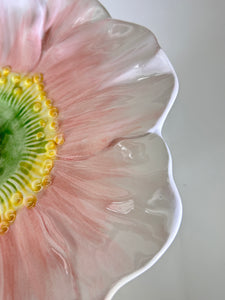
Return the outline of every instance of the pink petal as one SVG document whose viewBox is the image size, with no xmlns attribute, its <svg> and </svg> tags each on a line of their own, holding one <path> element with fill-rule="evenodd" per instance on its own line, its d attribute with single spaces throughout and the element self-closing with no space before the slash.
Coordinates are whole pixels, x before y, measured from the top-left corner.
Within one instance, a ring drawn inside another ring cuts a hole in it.
<svg viewBox="0 0 225 300">
<path fill-rule="evenodd" d="M 72 33 L 76 27 L 84 23 L 89 22 L 94 22 L 98 20 L 107 18 L 110 16 L 105 9 L 98 1 L 94 0 L 48 0 L 47 5 L 48 12 L 45 25 L 45 29 L 47 32 L 45 39 L 44 48 L 48 48 L 55 43 L 62 41 Z"/>
<path fill-rule="evenodd" d="M 38 67 L 39 71 L 44 72 L 46 85 L 50 97 L 55 100 L 55 104 L 59 107 L 61 120 L 61 127 L 66 136 L 66 143 L 60 154 L 64 159 L 85 158 L 99 151 L 108 145 L 117 137 L 142 134 L 154 127 L 167 108 L 169 100 L 175 96 L 176 76 L 166 56 L 160 48 L 153 34 L 145 28 L 136 25 L 108 19 L 92 24 L 85 24 L 74 30 L 74 34 L 62 42 L 50 48 L 44 55 Z"/>
<path fill-rule="evenodd" d="M 82 300 L 97 300 L 103 299 L 109 290 L 123 277 L 145 266 L 149 261 L 152 265 L 166 248 L 173 238 L 180 222 L 181 209 L 179 199 L 170 174 L 172 170 L 168 171 L 169 159 L 166 148 L 160 137 L 151 134 L 139 138 L 122 140 L 99 154 L 85 161 L 69 162 L 57 161 L 55 168 L 55 177 L 52 185 L 46 191 L 39 203 L 41 209 L 49 219 L 50 223 L 56 226 L 59 236 L 63 236 L 64 240 L 68 245 L 71 256 L 71 267 L 75 275 L 75 280 Z"/>
<path fill-rule="evenodd" d="M 43 28 L 45 13 L 44 5 L 38 0 L 1 0 L 0 5 L 0 65 L 11 65 L 15 71 L 28 72 L 35 66 L 39 59 L 41 54 L 41 50 L 43 33 Z"/>
<path fill-rule="evenodd" d="M 0 249 L 0 263 L 1 267 L 0 278 L 0 299 L 14 300 L 47 299 L 61 300 L 64 299 L 79 299 L 79 293 L 71 266 L 70 250 L 63 236 L 59 234 L 56 228 L 48 220 L 48 218 L 44 218 L 38 208 L 30 210 L 22 209 L 19 213 L 15 224 L 11 226 L 10 231 L 1 238 Z"/>
<path fill-rule="evenodd" d="M 21 72 L 31 72 L 39 60 L 43 49 L 53 44 L 63 40 L 66 36 L 70 35 L 76 26 L 86 22 L 93 22 L 100 19 L 110 17 L 105 10 L 96 0 L 48 0 L 47 2 L 40 0 L 0 0 L 0 65 L 11 65 L 14 70 Z"/>
</svg>

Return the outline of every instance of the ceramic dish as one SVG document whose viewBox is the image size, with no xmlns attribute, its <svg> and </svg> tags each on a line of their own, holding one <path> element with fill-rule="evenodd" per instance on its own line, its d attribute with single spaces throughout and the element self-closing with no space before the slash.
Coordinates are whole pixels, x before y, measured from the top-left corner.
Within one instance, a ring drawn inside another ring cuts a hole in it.
<svg viewBox="0 0 225 300">
<path fill-rule="evenodd" d="M 118 288 L 153 265 L 168 247 L 176 235 L 181 219 L 181 202 L 173 180 L 170 153 L 161 135 L 162 125 L 177 94 L 178 84 L 176 75 L 168 59 L 159 46 L 155 37 L 149 30 L 138 25 L 111 19 L 107 11 L 96 0 L 2 0 L 0 4 L 0 144 L 0 234 L 0 299 L 21 299 L 88 300 L 111 299 Z"/>
</svg>

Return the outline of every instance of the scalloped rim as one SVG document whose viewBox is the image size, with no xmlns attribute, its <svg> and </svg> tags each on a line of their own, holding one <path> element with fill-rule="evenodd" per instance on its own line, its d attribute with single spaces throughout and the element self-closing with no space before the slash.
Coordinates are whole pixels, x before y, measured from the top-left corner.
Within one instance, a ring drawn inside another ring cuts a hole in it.
<svg viewBox="0 0 225 300">
<path fill-rule="evenodd" d="M 153 266 L 162 256 L 173 242 L 177 234 L 181 224 L 182 216 L 182 204 L 180 196 L 175 183 L 173 175 L 172 162 L 172 157 L 169 148 L 164 139 L 161 132 L 163 125 L 172 106 L 176 98 L 178 93 L 179 87 L 178 79 L 174 69 L 167 56 L 160 46 L 159 50 L 164 57 L 171 69 L 172 73 L 174 77 L 174 87 L 170 99 L 164 112 L 156 124 L 149 132 L 156 134 L 161 137 L 167 149 L 168 155 L 168 179 L 175 196 L 176 206 L 175 216 L 172 227 L 171 232 L 166 242 L 159 252 L 143 267 L 128 275 L 119 280 L 110 290 L 107 294 L 104 299 L 107 300 L 111 300 L 114 295 L 116 294 L 119 289 L 129 282 L 137 277 L 142 274 Z M 158 41 L 154 34 L 153 34 L 157 42 L 158 44 Z M 151 33 L 153 32 L 148 29 Z"/>
</svg>

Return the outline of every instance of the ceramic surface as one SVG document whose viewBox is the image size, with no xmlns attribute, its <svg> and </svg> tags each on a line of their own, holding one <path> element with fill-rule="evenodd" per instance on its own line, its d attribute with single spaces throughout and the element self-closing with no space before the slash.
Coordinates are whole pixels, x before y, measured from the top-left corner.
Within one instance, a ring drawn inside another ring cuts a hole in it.
<svg viewBox="0 0 225 300">
<path fill-rule="evenodd" d="M 18 210 L 15 222 L 1 238 L 0 248 L 2 264 L 0 298 L 39 299 L 80 299 L 84 300 L 111 299 L 118 288 L 154 264 L 166 250 L 176 235 L 181 219 L 181 203 L 172 175 L 172 166 L 169 151 L 161 135 L 161 128 L 177 94 L 178 84 L 176 75 L 167 57 L 161 48 L 152 32 L 142 26 L 118 20 L 113 20 L 99 2 L 93 0 L 55 1 L 32 1 L 22 0 L 17 2 L 13 1 L 3 1 L 0 13 L 0 19 L 7 29 L 3 31 L 1 36 L 0 61 L 2 66 L 8 65 L 25 79 L 25 74 L 43 74 L 45 90 L 54 103 L 59 121 L 60 132 L 64 134 L 65 142 L 59 149 L 55 158 L 50 185 L 39 193 L 36 207 L 29 210 L 24 207 Z M 11 89 L 3 82 L 2 95 Z M 18 102 L 16 98 L 8 104 Z M 6 74 L 7 69 L 3 69 L 2 74 Z"/>
</svg>

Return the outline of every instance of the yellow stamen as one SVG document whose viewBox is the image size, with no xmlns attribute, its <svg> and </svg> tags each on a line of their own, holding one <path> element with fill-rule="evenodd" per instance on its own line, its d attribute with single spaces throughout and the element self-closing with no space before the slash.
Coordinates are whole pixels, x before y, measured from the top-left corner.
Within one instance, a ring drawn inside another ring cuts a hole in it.
<svg viewBox="0 0 225 300">
<path fill-rule="evenodd" d="M 11 209 L 5 212 L 5 218 L 9 223 L 13 223 L 15 221 L 16 217 L 16 211 L 15 211 Z"/>
<path fill-rule="evenodd" d="M 45 106 L 46 104 L 47 108 L 51 108 L 52 107 L 52 103 L 50 99 L 47 99 L 45 102 Z"/>
<path fill-rule="evenodd" d="M 53 141 L 49 141 L 46 145 L 45 147 L 47 151 L 48 150 L 56 149 L 56 143 Z"/>
<path fill-rule="evenodd" d="M 40 122 L 39 122 L 41 127 L 44 127 L 42 128 L 46 127 L 46 122 L 44 120 L 40 120 Z"/>
<path fill-rule="evenodd" d="M 44 138 L 45 136 L 46 135 L 42 132 L 38 132 L 36 135 L 36 139 L 39 140 Z"/>
<path fill-rule="evenodd" d="M 0 80 L 0 85 L 5 85 L 7 82 L 7 78 L 5 77 L 1 77 Z"/>
<path fill-rule="evenodd" d="M 35 195 L 29 195 L 31 196 L 27 196 L 24 200 L 24 204 L 27 208 L 31 208 L 35 206 L 37 201 L 37 199 Z"/>
<path fill-rule="evenodd" d="M 47 176 L 44 176 L 42 180 L 42 184 L 44 187 L 48 186 L 51 182 L 51 177 L 49 175 L 45 175 Z"/>
<path fill-rule="evenodd" d="M 23 82 L 26 87 L 30 87 L 33 83 L 33 82 L 32 78 L 28 77 L 25 77 Z"/>
<path fill-rule="evenodd" d="M 46 93 L 42 91 L 43 92 L 40 92 L 37 98 L 39 98 L 37 99 L 42 101 L 46 99 Z"/>
<path fill-rule="evenodd" d="M 2 69 L 2 73 L 4 76 L 8 76 L 11 71 L 11 67 L 10 66 L 6 66 Z"/>
<path fill-rule="evenodd" d="M 56 118 L 58 115 L 58 109 L 56 107 L 52 107 L 49 111 L 48 115 L 49 113 L 49 117 L 50 115 L 52 118 Z"/>
<path fill-rule="evenodd" d="M 50 173 L 52 169 L 54 164 L 53 165 L 53 160 L 49 159 L 47 159 L 44 163 L 42 171 L 42 174 L 46 175 Z"/>
<path fill-rule="evenodd" d="M 31 186 L 33 191 L 35 192 L 39 192 L 42 188 L 42 180 L 41 179 L 37 179 L 33 181 Z"/>
<path fill-rule="evenodd" d="M 36 86 L 37 90 L 42 91 L 44 90 L 44 85 L 41 83 L 40 83 L 36 84 Z"/>
<path fill-rule="evenodd" d="M 9 228 L 9 223 L 5 221 L 2 221 L 0 224 L 0 234 L 3 234 L 7 232 Z"/>
<path fill-rule="evenodd" d="M 56 135 L 54 139 L 55 143 L 58 145 L 62 145 L 64 142 L 64 138 L 63 134 L 58 134 L 60 135 Z"/>
<path fill-rule="evenodd" d="M 56 156 L 56 150 L 50 150 L 48 151 L 47 152 L 47 156 L 50 158 L 55 158 Z"/>
<path fill-rule="evenodd" d="M 13 75 L 11 79 L 12 79 L 13 83 L 18 84 L 21 80 L 21 76 L 17 75 Z"/>
<path fill-rule="evenodd" d="M 33 77 L 34 84 L 35 83 L 39 83 L 43 82 L 43 74 L 41 73 L 37 74 L 36 73 Z"/>
<path fill-rule="evenodd" d="M 35 112 L 39 112 L 42 108 L 42 104 L 40 102 L 36 102 L 33 107 L 33 109 Z"/>
<path fill-rule="evenodd" d="M 23 90 L 21 89 L 23 88 L 18 87 L 16 88 L 15 88 L 13 92 L 15 96 L 16 95 L 18 96 L 21 95 Z"/>
<path fill-rule="evenodd" d="M 56 130 L 58 129 L 58 123 L 54 121 L 52 122 L 51 122 L 49 126 L 51 128 L 49 129 Z"/>
<path fill-rule="evenodd" d="M 23 196 L 21 192 L 18 192 L 16 193 L 12 196 L 11 201 L 14 206 L 20 206 L 22 204 L 23 200 Z"/>
</svg>

